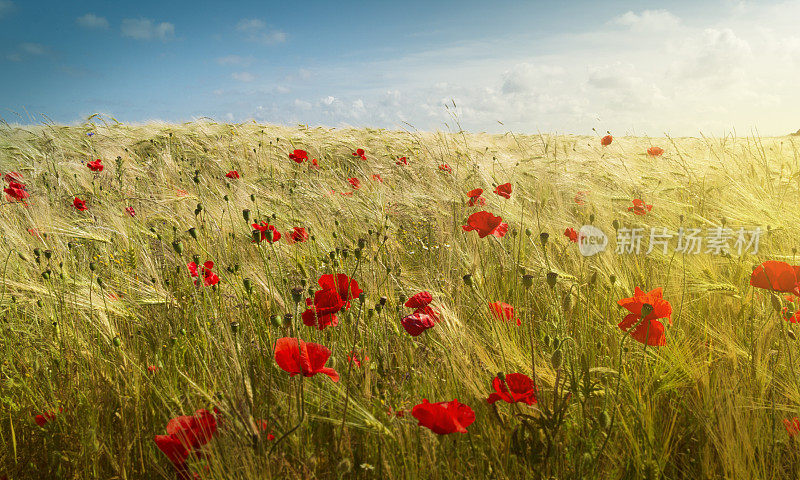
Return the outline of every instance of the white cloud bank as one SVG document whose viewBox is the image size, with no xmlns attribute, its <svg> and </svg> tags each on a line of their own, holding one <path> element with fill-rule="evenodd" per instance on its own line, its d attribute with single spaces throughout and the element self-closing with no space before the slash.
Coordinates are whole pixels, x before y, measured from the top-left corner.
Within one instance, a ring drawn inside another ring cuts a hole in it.
<svg viewBox="0 0 800 480">
<path fill-rule="evenodd" d="M 166 22 L 157 23 L 153 20 L 148 18 L 144 18 L 132 19 L 123 19 L 121 26 L 121 32 L 122 36 L 132 38 L 138 40 L 151 40 L 156 39 L 164 41 L 174 37 L 174 24 Z"/>
</svg>

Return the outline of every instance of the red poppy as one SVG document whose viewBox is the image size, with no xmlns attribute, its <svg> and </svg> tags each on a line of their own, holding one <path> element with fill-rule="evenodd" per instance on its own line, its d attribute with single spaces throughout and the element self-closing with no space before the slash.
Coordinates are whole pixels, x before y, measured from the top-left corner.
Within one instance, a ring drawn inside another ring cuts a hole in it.
<svg viewBox="0 0 800 480">
<path fill-rule="evenodd" d="M 462 226 L 462 229 L 467 232 L 474 230 L 478 232 L 479 238 L 483 238 L 489 235 L 493 235 L 499 238 L 501 238 L 507 233 L 508 225 L 502 222 L 502 218 L 498 216 L 495 216 L 486 211 L 481 211 L 472 214 L 468 219 L 468 225 Z"/>
<path fill-rule="evenodd" d="M 84 211 L 88 209 L 86 205 L 85 201 L 77 197 L 75 197 L 73 201 L 73 204 L 76 209 L 80 211 Z"/>
<path fill-rule="evenodd" d="M 349 308 L 349 301 L 359 297 L 362 292 L 358 285 L 357 281 L 344 274 L 327 274 L 320 277 L 317 284 L 322 288 L 314 293 L 314 300 L 306 299 L 307 308 L 301 316 L 303 323 L 308 326 L 316 326 L 321 330 L 328 326 L 338 326 L 338 320 L 335 314 L 343 309 Z"/>
<path fill-rule="evenodd" d="M 514 307 L 506 303 L 500 302 L 494 302 L 489 304 L 490 310 L 493 315 L 495 319 L 500 320 L 505 322 L 512 321 L 516 321 L 517 325 L 520 326 L 522 321 L 514 316 Z"/>
<path fill-rule="evenodd" d="M 318 161 L 315 157 L 314 160 L 313 158 L 309 167 L 310 168 L 318 169 L 319 167 Z"/>
<path fill-rule="evenodd" d="M 442 164 L 438 167 L 440 171 L 443 171 L 448 173 L 452 173 L 452 168 L 447 164 Z"/>
<path fill-rule="evenodd" d="M 59 408 L 58 412 L 52 411 L 45 412 L 41 414 L 35 415 L 34 420 L 38 426 L 42 427 L 50 421 L 54 420 L 57 414 L 63 412 L 63 408 Z"/>
<path fill-rule="evenodd" d="M 617 325 L 624 331 L 629 332 L 632 337 L 641 343 L 653 346 L 665 346 L 665 328 L 660 319 L 667 318 L 671 326 L 672 323 L 671 317 L 672 311 L 671 304 L 662 298 L 662 291 L 660 287 L 646 293 L 636 286 L 633 297 L 619 300 L 618 304 L 631 312 Z M 643 305 L 649 305 L 653 310 L 641 320 Z M 635 329 L 630 329 L 636 325 Z"/>
<path fill-rule="evenodd" d="M 751 275 L 750 285 L 759 288 L 785 293 L 793 293 L 800 296 L 800 266 L 792 266 L 785 262 L 777 261 L 765 261 L 754 269 Z"/>
<path fill-rule="evenodd" d="M 289 154 L 289 158 L 299 164 L 304 161 L 308 160 L 308 152 L 304 150 L 299 149 L 295 149 L 292 153 Z"/>
<path fill-rule="evenodd" d="M 174 465 L 177 470 L 184 466 L 189 455 L 189 451 L 180 440 L 172 435 L 155 435 L 154 440 L 157 446 L 173 465 Z"/>
<path fill-rule="evenodd" d="M 632 200 L 633 206 L 629 207 L 627 211 L 633 211 L 634 214 L 639 215 L 644 215 L 652 210 L 652 205 L 647 205 L 643 200 L 639 199 Z"/>
<path fill-rule="evenodd" d="M 439 312 L 432 308 L 430 304 L 432 301 L 432 295 L 426 291 L 415 294 L 404 303 L 404 307 L 415 309 L 415 314 L 418 313 L 427 315 L 435 322 L 440 322 Z"/>
<path fill-rule="evenodd" d="M 588 194 L 588 192 L 586 191 L 578 191 L 575 196 L 574 199 L 575 203 L 579 205 L 584 205 L 585 203 L 585 198 Z"/>
<path fill-rule="evenodd" d="M 363 355 L 362 358 L 359 358 L 359 354 L 355 351 L 351 351 L 347 357 L 348 363 L 352 363 L 354 365 L 359 368 L 364 364 L 368 363 L 370 359 L 368 355 Z"/>
<path fill-rule="evenodd" d="M 286 233 L 288 240 L 290 244 L 297 243 L 302 243 L 309 239 L 309 235 L 304 227 L 294 227 L 293 231 Z"/>
<path fill-rule="evenodd" d="M 504 183 L 506 184 L 498 185 L 494 191 L 494 193 L 507 199 L 509 199 L 511 195 L 512 191 L 512 187 L 510 183 Z"/>
<path fill-rule="evenodd" d="M 348 179 L 348 181 L 352 186 L 354 189 L 358 189 L 362 186 L 361 185 L 360 181 L 356 178 L 355 177 L 353 178 Z"/>
<path fill-rule="evenodd" d="M 6 182 L 16 182 L 21 183 L 22 179 L 22 175 L 18 172 L 9 172 L 4 175 L 3 178 Z"/>
<path fill-rule="evenodd" d="M 8 196 L 11 200 L 22 201 L 30 196 L 28 192 L 25 185 L 14 181 L 9 181 L 8 187 L 5 188 L 4 191 Z"/>
<path fill-rule="evenodd" d="M 607 146 L 611 144 L 613 139 L 614 138 L 610 135 L 605 135 L 607 136 L 602 137 L 600 142 L 602 146 Z"/>
<path fill-rule="evenodd" d="M 655 146 L 651 147 L 647 149 L 647 154 L 654 157 L 663 155 L 664 151 L 662 148 Z"/>
<path fill-rule="evenodd" d="M 784 307 L 783 310 L 783 315 L 784 319 L 791 323 L 800 323 L 800 310 L 797 310 L 793 312 L 789 312 L 788 307 Z"/>
<path fill-rule="evenodd" d="M 148 371 L 148 372 L 153 373 L 157 372 L 159 369 L 160 368 L 154 365 L 150 365 L 147 367 Z"/>
<path fill-rule="evenodd" d="M 398 158 L 396 162 L 397 165 L 404 165 L 402 166 L 408 165 L 408 162 L 407 157 L 403 156 L 403 157 Z"/>
<path fill-rule="evenodd" d="M 484 197 L 482 197 L 483 189 L 477 188 L 468 192 L 467 195 L 469 197 L 468 206 L 472 207 L 477 205 L 481 206 L 485 205 L 486 201 Z"/>
<path fill-rule="evenodd" d="M 800 420 L 798 417 L 794 417 L 790 419 L 783 419 L 784 426 L 790 438 L 792 439 L 800 433 Z"/>
<path fill-rule="evenodd" d="M 418 421 L 418 425 L 426 427 L 438 434 L 463 433 L 467 432 L 466 428 L 474 422 L 475 418 L 475 412 L 468 406 L 460 403 L 455 399 L 449 402 L 430 403 L 427 399 L 423 399 L 422 403 L 413 407 L 412 414 Z"/>
<path fill-rule="evenodd" d="M 225 176 L 228 178 L 233 179 L 238 179 L 240 178 L 240 174 L 236 170 L 232 170 L 225 174 Z"/>
<path fill-rule="evenodd" d="M 219 283 L 219 278 L 212 270 L 214 265 L 214 261 L 206 261 L 203 265 L 202 269 L 203 281 L 203 286 L 211 286 L 215 285 Z M 198 267 L 195 262 L 190 262 L 186 265 L 190 272 L 191 277 L 199 277 Z M 197 285 L 197 280 L 195 280 L 193 284 Z"/>
<path fill-rule="evenodd" d="M 101 172 L 104 168 L 104 167 L 101 163 L 101 159 L 97 159 L 95 160 L 87 163 L 87 167 L 92 171 L 97 173 Z"/>
<path fill-rule="evenodd" d="M 490 394 L 486 401 L 492 405 L 499 400 L 509 403 L 516 403 L 521 402 L 530 405 L 537 403 L 536 392 L 532 379 L 525 374 L 517 373 L 512 373 L 504 376 L 504 381 L 497 377 L 494 378 L 492 383 L 495 393 Z"/>
<path fill-rule="evenodd" d="M 570 227 L 570 228 L 565 229 L 564 234 L 571 242 L 576 243 L 578 242 L 579 233 L 573 228 Z"/>
<path fill-rule="evenodd" d="M 380 181 L 378 182 L 383 183 L 383 180 L 380 174 L 374 174 L 370 177 L 375 181 Z"/>
<path fill-rule="evenodd" d="M 262 419 L 258 423 L 259 428 L 261 432 L 265 432 L 269 431 L 268 433 L 266 437 L 267 441 L 271 441 L 275 439 L 275 437 L 271 431 L 270 432 L 269 430 L 269 426 L 267 421 Z"/>
<path fill-rule="evenodd" d="M 355 157 L 359 157 L 363 160 L 367 160 L 364 149 L 360 148 L 351 154 Z"/>
<path fill-rule="evenodd" d="M 127 214 L 128 213 L 131 217 L 135 217 L 136 214 L 133 206 L 128 206 L 124 208 Z"/>
<path fill-rule="evenodd" d="M 179 416 L 169 420 L 166 428 L 167 434 L 176 438 L 185 446 L 190 449 L 198 448 L 209 442 L 216 433 L 217 429 L 217 423 L 214 414 L 205 409 L 198 409 L 194 415 Z"/>
<path fill-rule="evenodd" d="M 339 374 L 332 368 L 324 366 L 331 354 L 330 350 L 324 346 L 318 344 L 305 342 L 296 338 L 285 337 L 277 340 L 275 348 L 275 360 L 279 367 L 288 373 L 292 376 L 300 374 L 306 377 L 310 377 L 319 373 L 327 375 L 336 383 L 339 379 Z"/>
<path fill-rule="evenodd" d="M 266 240 L 270 243 L 276 242 L 281 239 L 281 234 L 274 225 L 269 225 L 268 221 L 262 221 L 260 224 L 256 223 L 250 224 L 254 229 L 260 232 L 260 241 Z M 272 239 L 268 241 L 267 231 L 272 231 Z M 255 237 L 251 242 L 256 242 Z"/>
<path fill-rule="evenodd" d="M 412 336 L 414 337 L 418 336 L 428 329 L 433 327 L 435 323 L 432 317 L 428 314 L 417 311 L 405 317 L 401 320 L 401 324 L 406 331 Z"/>
</svg>

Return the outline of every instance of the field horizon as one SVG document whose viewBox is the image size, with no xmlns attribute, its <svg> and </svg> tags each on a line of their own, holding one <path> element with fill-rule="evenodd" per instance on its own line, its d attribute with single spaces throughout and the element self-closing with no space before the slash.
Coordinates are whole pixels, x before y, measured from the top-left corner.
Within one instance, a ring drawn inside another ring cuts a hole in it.
<svg viewBox="0 0 800 480">
<path fill-rule="evenodd" d="M 57 478 L 521 478 L 797 478 L 800 389 L 798 241 L 800 237 L 800 131 L 782 136 L 623 137 L 604 130 L 593 135 L 468 133 L 460 130 L 430 132 L 212 122 L 121 124 L 94 115 L 81 125 L 0 126 L 0 170 L 6 192 L 0 207 L 0 479 Z M 593 251 L 588 237 L 608 241 Z"/>
</svg>

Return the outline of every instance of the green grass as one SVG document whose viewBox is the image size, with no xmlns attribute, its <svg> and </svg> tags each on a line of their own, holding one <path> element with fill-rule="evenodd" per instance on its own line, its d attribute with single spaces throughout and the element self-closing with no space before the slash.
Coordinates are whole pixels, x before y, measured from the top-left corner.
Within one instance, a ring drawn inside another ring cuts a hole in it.
<svg viewBox="0 0 800 480">
<path fill-rule="evenodd" d="M 174 478 L 176 474 L 153 440 L 173 417 L 215 407 L 222 413 L 217 434 L 189 466 L 204 478 L 796 478 L 798 455 L 781 421 L 798 415 L 800 358 L 792 324 L 781 320 L 768 293 L 748 286 L 752 266 L 766 260 L 794 261 L 799 229 L 800 167 L 795 137 L 621 138 L 602 148 L 597 137 L 553 135 L 501 135 L 280 127 L 251 124 L 109 125 L 94 118 L 82 126 L 3 127 L 0 131 L 0 172 L 20 171 L 31 195 L 27 206 L 6 201 L 0 205 L 0 478 Z M 758 254 L 614 254 L 614 227 L 712 227 L 723 223 L 734 228 L 759 226 L 764 230 Z M 339 315 L 339 326 L 320 330 L 304 326 L 291 289 L 315 287 L 321 274 L 339 272 L 355 277 L 366 296 Z M 674 311 L 665 346 L 644 348 L 616 327 L 626 313 L 616 303 L 637 288 L 662 288 Z M 275 340 L 288 335 L 328 346 L 341 380 L 336 384 L 324 375 L 290 378 L 272 359 Z M 467 434 L 437 435 L 418 425 L 408 411 L 424 398 L 436 402 L 458 399 L 476 412 Z M 535 374 L 539 404 L 486 403 L 497 372 Z M 399 321 L 410 312 L 400 301 L 424 289 L 430 292 L 444 320 L 418 337 L 408 336 Z M 254 220 L 270 220 L 282 233 L 303 225 L 313 237 L 304 244 L 253 244 L 244 208 Z M 612 237 L 609 252 L 584 258 L 562 232 L 591 222 Z M 461 230 L 470 213 L 484 209 L 502 217 L 510 231 L 502 240 Z M 185 265 L 195 257 L 213 260 L 221 282 L 214 288 L 195 288 Z M 498 300 L 513 305 L 522 325 L 493 320 L 487 304 Z M 320 161 L 319 171 L 296 165 L 287 155 L 299 147 Z M 483 187 L 486 207 L 466 207 L 466 191 Z M 627 210 L 635 197 L 654 205 L 648 215 L 636 216 Z M 347 354 L 354 349 L 370 357 L 362 369 L 348 364 Z M 492 193 L 495 185 L 511 181 L 514 191 L 508 201 Z M 35 414 L 64 409 L 42 428 L 34 422 Z M 83 162 L 102 158 L 106 169 L 95 177 Z M 268 422 L 279 443 L 254 426 L 263 418 Z M 360 178 L 363 187 L 347 197 L 349 177 Z M 78 212 L 71 206 L 75 195 L 87 201 L 88 211 Z M 649 146 L 663 147 L 662 158 L 645 155 Z M 366 148 L 367 162 L 351 156 L 355 148 Z M 573 200 L 577 191 L 589 191 L 583 206 Z M 243 177 L 228 181 L 223 174 L 235 168 Z M 546 282 L 548 271 L 560 274 L 554 287 Z M 394 165 L 398 156 L 409 156 L 409 167 Z M 452 175 L 438 170 L 443 162 L 453 167 Z M 138 214 L 132 218 L 123 209 L 130 204 Z M 383 185 L 369 179 L 380 173 Z"/>
</svg>

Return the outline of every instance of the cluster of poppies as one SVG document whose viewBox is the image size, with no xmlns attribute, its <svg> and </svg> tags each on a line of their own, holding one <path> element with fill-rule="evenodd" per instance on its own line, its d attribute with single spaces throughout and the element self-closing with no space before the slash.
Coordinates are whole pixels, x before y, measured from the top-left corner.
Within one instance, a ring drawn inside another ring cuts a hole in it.
<svg viewBox="0 0 800 480">
<path fill-rule="evenodd" d="M 7 185 L 4 189 L 5 192 L 9 201 L 23 201 L 30 196 L 28 192 L 25 184 L 21 183 L 22 177 L 18 172 L 11 172 L 4 175 L 3 178 L 7 183 Z"/>
<path fill-rule="evenodd" d="M 270 225 L 267 221 L 263 221 L 260 223 L 256 223 L 250 224 L 253 229 L 253 242 L 258 243 L 265 241 L 272 243 L 279 241 L 282 237 L 281 233 L 274 225 Z M 307 241 L 310 236 L 304 227 L 294 227 L 293 230 L 285 233 L 290 244 L 297 243 L 301 243 Z"/>
<path fill-rule="evenodd" d="M 99 173 L 103 171 L 104 167 L 102 164 L 102 160 L 101 159 L 97 159 L 95 160 L 87 163 L 87 167 L 93 172 L 95 173 Z"/>
<path fill-rule="evenodd" d="M 350 301 L 358 298 L 362 293 L 357 281 L 344 274 L 324 274 L 317 280 L 320 290 L 314 291 L 313 300 L 307 297 L 306 302 L 307 309 L 301 315 L 304 325 L 318 328 L 322 330 L 329 326 L 338 326 L 337 313 L 350 307 Z"/>
<path fill-rule="evenodd" d="M 213 272 L 214 262 L 209 260 L 204 263 L 201 270 L 195 262 L 189 262 L 187 266 L 191 277 L 195 278 L 194 283 L 196 285 L 199 278 L 202 274 L 203 286 L 212 286 L 219 283 L 219 278 L 216 273 Z"/>
<path fill-rule="evenodd" d="M 203 457 L 202 447 L 212 439 L 217 432 L 217 420 L 215 414 L 205 409 L 200 409 L 193 415 L 180 416 L 170 419 L 166 427 L 167 435 L 157 435 L 154 439 L 157 446 L 170 461 L 181 479 L 190 478 L 187 461 L 191 455 L 199 459 Z"/>
</svg>

